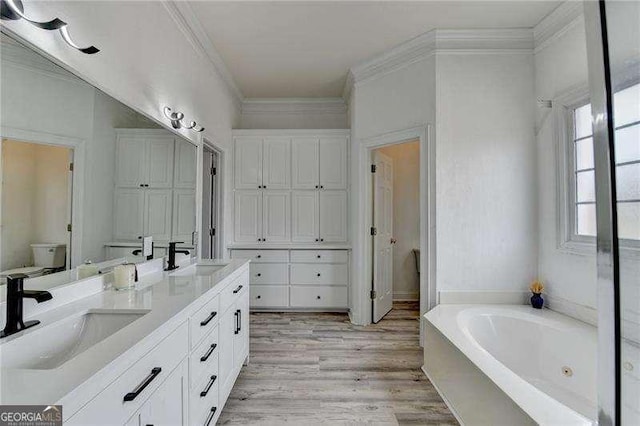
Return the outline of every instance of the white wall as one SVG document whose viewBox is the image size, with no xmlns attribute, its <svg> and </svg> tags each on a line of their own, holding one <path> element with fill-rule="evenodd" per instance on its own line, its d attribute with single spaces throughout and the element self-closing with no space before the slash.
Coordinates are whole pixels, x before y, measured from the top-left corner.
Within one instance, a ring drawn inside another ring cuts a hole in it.
<svg viewBox="0 0 640 426">
<path fill-rule="evenodd" d="M 243 111 L 239 128 L 244 129 L 343 129 L 349 127 L 347 119 L 346 112 L 334 113 L 318 113 L 313 111 L 305 112 L 245 112 Z"/>
<path fill-rule="evenodd" d="M 539 278 L 546 283 L 546 291 L 552 298 L 568 300 L 575 304 L 596 308 L 596 292 L 597 270 L 595 251 L 592 255 L 574 254 L 559 248 L 559 238 L 558 224 L 560 208 L 558 204 L 557 189 L 562 177 L 557 175 L 557 148 L 554 136 L 556 123 L 550 109 L 538 109 L 537 121 L 539 217 Z M 536 98 L 553 100 L 575 86 L 588 84 L 587 56 L 584 24 L 582 20 L 535 54 L 535 66 Z"/>
<path fill-rule="evenodd" d="M 365 274 L 358 262 L 366 255 L 361 248 L 364 243 L 358 236 L 358 224 L 365 227 L 361 218 L 364 213 L 359 208 L 360 199 L 364 196 L 358 192 L 361 178 L 359 145 L 363 139 L 371 138 L 387 133 L 435 122 L 435 55 L 429 57 L 396 70 L 355 84 L 350 95 L 349 111 L 352 133 L 352 177 L 351 216 L 354 266 L 352 270 L 353 282 L 364 282 Z M 362 306 L 368 303 L 362 287 L 353 284 L 351 299 L 353 306 Z M 366 323 L 371 320 L 368 312 L 357 309 L 354 312 L 353 320 L 359 323 Z"/>
<path fill-rule="evenodd" d="M 437 61 L 436 175 L 437 271 L 437 286 L 439 291 L 526 291 L 529 282 L 537 276 L 537 216 L 536 149 L 534 131 L 534 106 L 533 56 L 528 53 L 512 53 L 486 54 L 438 54 Z"/>
<path fill-rule="evenodd" d="M 2 229 L 0 271 L 29 265 L 33 262 L 30 244 L 50 242 L 57 243 L 67 243 L 68 235 L 66 229 L 68 221 L 68 174 L 69 150 L 64 148 L 20 142 L 5 139 L 2 143 L 2 199 L 0 203 L 2 210 Z"/>
<path fill-rule="evenodd" d="M 419 281 L 413 249 L 420 248 L 420 208 L 419 204 L 420 152 L 419 140 L 406 143 L 388 146 L 378 150 L 393 159 L 393 236 L 397 241 L 393 248 L 393 300 L 419 300 Z"/>
</svg>

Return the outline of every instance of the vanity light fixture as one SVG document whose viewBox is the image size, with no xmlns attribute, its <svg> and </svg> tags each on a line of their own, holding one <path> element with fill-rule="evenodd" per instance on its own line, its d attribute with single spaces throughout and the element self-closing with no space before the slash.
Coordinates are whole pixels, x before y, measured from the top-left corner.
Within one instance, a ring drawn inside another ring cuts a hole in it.
<svg viewBox="0 0 640 426">
<path fill-rule="evenodd" d="M 179 129 L 183 128 L 189 130 L 193 130 L 196 132 L 202 132 L 204 129 L 204 127 L 199 127 L 195 121 L 190 121 L 188 125 L 183 122 L 184 116 L 183 112 L 174 111 L 170 108 L 165 106 L 163 111 L 165 115 L 171 122 L 173 129 Z"/>
<path fill-rule="evenodd" d="M 70 46 L 86 54 L 94 54 L 100 51 L 96 46 L 80 47 L 74 43 L 69 34 L 68 29 L 68 24 L 60 19 L 59 18 L 55 18 L 49 21 L 42 22 L 29 19 L 24 13 L 24 7 L 21 0 L 0 0 L 1 20 L 16 20 L 23 19 L 28 22 L 37 27 L 46 30 L 58 30 L 60 33 L 64 41 Z"/>
</svg>

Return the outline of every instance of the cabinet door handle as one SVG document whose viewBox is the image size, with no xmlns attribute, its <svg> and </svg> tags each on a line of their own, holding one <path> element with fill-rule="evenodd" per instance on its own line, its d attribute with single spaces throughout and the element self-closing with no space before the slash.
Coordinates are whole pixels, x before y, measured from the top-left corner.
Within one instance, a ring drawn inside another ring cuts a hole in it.
<svg viewBox="0 0 640 426">
<path fill-rule="evenodd" d="M 234 329 L 234 334 L 237 335 L 239 331 L 238 328 L 238 311 L 234 312 L 234 322 L 235 320 Z"/>
<path fill-rule="evenodd" d="M 149 375 L 131 392 L 127 393 L 124 397 L 124 402 L 133 401 L 152 381 L 159 375 L 162 370 L 160 367 L 154 367 Z"/>
<path fill-rule="evenodd" d="M 209 348 L 205 354 L 200 359 L 201 362 L 206 362 L 215 349 L 216 349 L 217 345 L 216 343 L 213 343 Z"/>
<path fill-rule="evenodd" d="M 257 273 L 256 275 L 257 277 L 261 277 L 261 273 Z"/>
<path fill-rule="evenodd" d="M 317 273 L 317 277 L 320 277 L 321 275 L 321 273 Z"/>
<path fill-rule="evenodd" d="M 141 184 L 138 186 L 143 187 L 144 187 L 144 184 Z"/>
<path fill-rule="evenodd" d="M 317 298 L 319 301 L 321 298 L 321 296 L 318 295 Z"/>
<path fill-rule="evenodd" d="M 259 253 L 257 256 L 256 254 L 256 258 L 260 259 L 262 257 Z"/>
<path fill-rule="evenodd" d="M 261 295 L 257 295 L 256 299 L 261 299 Z"/>
<path fill-rule="evenodd" d="M 322 242 L 325 240 L 322 238 L 319 240 Z"/>
<path fill-rule="evenodd" d="M 205 397 L 208 393 L 214 383 L 217 378 L 217 376 L 216 375 L 212 375 L 210 378 L 210 380 L 207 384 L 204 390 L 200 392 L 200 397 Z"/>
<path fill-rule="evenodd" d="M 214 417 L 217 410 L 217 408 L 216 407 L 212 407 L 208 416 L 204 424 L 204 426 L 209 426 Z"/>
<path fill-rule="evenodd" d="M 200 322 L 200 325 L 203 326 L 207 326 L 210 321 L 217 315 L 217 312 L 213 311 L 212 311 L 208 317 L 204 320 Z"/>
<path fill-rule="evenodd" d="M 319 189 L 319 185 L 315 185 L 315 188 L 318 189 Z"/>
<path fill-rule="evenodd" d="M 321 259 L 321 255 L 317 255 L 317 259 Z"/>
<path fill-rule="evenodd" d="M 238 321 L 238 332 L 240 332 L 242 328 L 241 329 L 242 324 L 241 319 L 242 312 L 239 308 L 239 310 L 237 310 L 238 316 L 237 315 Z"/>
<path fill-rule="evenodd" d="M 233 289 L 233 294 L 237 294 L 243 287 L 243 285 L 239 285 L 234 291 Z"/>
</svg>

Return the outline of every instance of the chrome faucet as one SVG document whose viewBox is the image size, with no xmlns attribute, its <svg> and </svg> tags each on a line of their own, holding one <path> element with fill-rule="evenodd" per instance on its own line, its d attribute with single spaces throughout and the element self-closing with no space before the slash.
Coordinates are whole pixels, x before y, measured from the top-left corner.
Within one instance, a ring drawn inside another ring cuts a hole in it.
<svg viewBox="0 0 640 426">
<path fill-rule="evenodd" d="M 6 317 L 6 323 L 4 328 L 0 333 L 0 338 L 6 337 L 19 332 L 23 330 L 35 326 L 41 321 L 35 320 L 23 322 L 23 298 L 32 298 L 38 303 L 44 302 L 52 299 L 52 294 L 46 291 L 24 290 L 24 279 L 29 277 L 24 274 L 14 274 L 7 276 Z"/>
<path fill-rule="evenodd" d="M 179 253 L 189 255 L 191 251 L 187 250 L 177 250 L 176 247 L 177 244 L 182 244 L 182 242 L 170 242 L 169 245 L 169 252 L 168 256 L 167 267 L 164 271 L 169 271 L 174 270 L 178 268 L 179 267 L 175 265 L 175 257 L 176 253 Z"/>
</svg>

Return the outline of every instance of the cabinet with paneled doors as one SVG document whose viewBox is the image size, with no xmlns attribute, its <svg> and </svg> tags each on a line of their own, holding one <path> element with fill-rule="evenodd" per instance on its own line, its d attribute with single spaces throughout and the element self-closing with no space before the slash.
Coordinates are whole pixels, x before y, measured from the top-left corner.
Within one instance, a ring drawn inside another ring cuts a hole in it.
<svg viewBox="0 0 640 426">
<path fill-rule="evenodd" d="M 349 190 L 349 130 L 235 130 L 234 135 L 234 152 L 233 241 L 237 243 L 262 245 L 269 244 L 308 244 L 313 247 L 329 243 L 347 243 L 349 239 L 348 218 Z"/>
<path fill-rule="evenodd" d="M 156 129 L 118 129 L 116 147 L 116 174 L 114 194 L 114 239 L 121 242 L 138 241 L 144 236 L 152 236 L 156 242 L 166 242 L 170 240 L 178 240 L 190 243 L 195 229 L 196 147 L 164 130 Z"/>
</svg>

